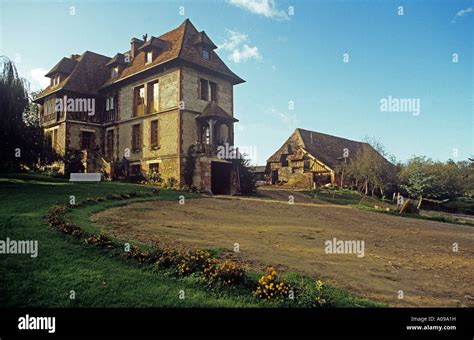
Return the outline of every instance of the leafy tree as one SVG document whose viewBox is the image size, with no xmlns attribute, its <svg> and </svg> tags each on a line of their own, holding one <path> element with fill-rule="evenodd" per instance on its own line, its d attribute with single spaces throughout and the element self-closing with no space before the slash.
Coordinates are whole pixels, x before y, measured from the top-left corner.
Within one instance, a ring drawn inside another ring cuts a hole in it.
<svg viewBox="0 0 474 340">
<path fill-rule="evenodd" d="M 404 166 L 400 174 L 400 177 L 402 181 L 401 187 L 408 193 L 408 195 L 414 198 L 432 197 L 432 190 L 435 178 L 429 170 L 429 166 L 432 164 L 431 160 L 427 159 L 424 157 L 415 157 L 408 162 L 406 166 Z"/>
<path fill-rule="evenodd" d="M 412 197 L 419 198 L 428 198 L 440 200 L 447 199 L 451 199 L 460 196 L 474 186 L 473 182 L 473 178 L 468 169 L 466 169 L 468 163 L 456 163 L 450 159 L 446 162 L 435 162 L 428 158 L 424 157 L 414 157 L 403 166 L 399 176 L 402 188 Z"/>
<path fill-rule="evenodd" d="M 366 195 L 370 192 L 373 196 L 376 189 L 378 190 L 382 196 L 386 193 L 386 190 L 392 187 L 396 182 L 396 167 L 385 159 L 383 156 L 386 154 L 381 143 L 377 142 L 371 142 L 375 145 L 373 146 L 367 143 L 356 154 L 345 167 L 346 174 L 355 180 L 359 191 L 364 191 Z"/>
<path fill-rule="evenodd" d="M 254 172 L 250 171 L 252 167 L 248 158 L 245 158 L 245 155 L 241 155 L 235 159 L 232 159 L 232 162 L 236 167 L 238 171 L 240 182 L 240 189 L 242 194 L 250 194 L 256 191 L 256 180 Z"/>
<path fill-rule="evenodd" d="M 0 114 L 0 138 L 2 141 L 2 146 L 0 149 L 0 171 L 17 171 L 25 168 L 34 170 L 43 165 L 49 164 L 59 158 L 52 149 L 50 141 L 48 142 L 43 130 L 40 125 L 39 116 L 39 106 L 31 102 L 32 97 L 36 93 L 29 94 L 29 85 L 27 81 L 19 76 L 15 67 L 12 61 L 5 57 L 0 57 L 0 105 L 1 109 Z"/>
</svg>

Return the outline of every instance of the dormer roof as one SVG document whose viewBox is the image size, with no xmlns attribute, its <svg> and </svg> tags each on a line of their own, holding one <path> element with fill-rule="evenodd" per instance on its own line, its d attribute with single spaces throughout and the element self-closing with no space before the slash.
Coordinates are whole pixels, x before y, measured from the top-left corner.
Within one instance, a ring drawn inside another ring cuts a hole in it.
<svg viewBox="0 0 474 340">
<path fill-rule="evenodd" d="M 125 59 L 125 55 L 121 53 L 117 53 L 106 65 L 107 66 L 124 65 L 128 63 L 126 61 Z"/>
<path fill-rule="evenodd" d="M 47 77 L 51 77 L 56 74 L 60 73 L 69 75 L 71 73 L 78 62 L 76 59 L 72 59 L 70 58 L 64 57 L 44 76 Z"/>
<path fill-rule="evenodd" d="M 213 50 L 217 48 L 217 47 L 211 40 L 204 31 L 202 31 L 193 35 L 191 42 L 192 44 L 198 46 L 203 45 Z"/>
<path fill-rule="evenodd" d="M 143 50 L 148 51 L 146 50 L 153 49 L 162 50 L 166 48 L 167 46 L 167 41 L 161 39 L 156 37 L 152 37 L 149 39 L 144 43 L 142 45 L 139 49 L 139 50 Z"/>
</svg>

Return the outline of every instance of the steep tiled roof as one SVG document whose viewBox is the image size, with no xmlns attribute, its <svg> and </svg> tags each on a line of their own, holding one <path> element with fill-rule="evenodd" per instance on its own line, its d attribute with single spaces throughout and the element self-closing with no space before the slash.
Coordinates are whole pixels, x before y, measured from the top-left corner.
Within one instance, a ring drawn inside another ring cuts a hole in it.
<svg viewBox="0 0 474 340">
<path fill-rule="evenodd" d="M 64 56 L 45 76 L 45 77 L 49 77 L 57 73 L 70 74 L 78 62 L 76 59 L 72 59 L 65 57 Z"/>
<path fill-rule="evenodd" d="M 139 52 L 127 67 L 123 69 L 118 78 L 108 80 L 103 86 L 104 87 L 111 85 L 131 76 L 154 67 L 176 59 L 180 59 L 205 68 L 231 78 L 236 85 L 245 81 L 239 77 L 229 69 L 213 50 L 211 56 L 210 60 L 203 59 L 199 54 L 194 41 L 198 35 L 202 35 L 187 18 L 180 26 L 154 39 L 159 39 L 159 44 L 163 47 L 151 63 L 145 64 L 145 53 L 141 51 L 141 46 Z M 158 44 L 153 38 L 144 43 L 147 44 Z M 208 39 L 212 43 L 204 32 L 205 38 L 200 39 Z M 129 50 L 124 54 L 130 54 Z"/>
<path fill-rule="evenodd" d="M 35 101 L 41 101 L 45 97 L 60 90 L 64 90 L 71 91 L 76 93 L 92 95 L 98 94 L 100 87 L 109 76 L 109 72 L 106 66 L 105 66 L 111 58 L 89 51 L 85 51 L 81 56 L 70 74 L 56 86 L 49 86 L 35 97 Z"/>
<path fill-rule="evenodd" d="M 123 63 L 125 54 L 131 55 L 130 50 L 123 53 L 119 53 L 113 58 L 108 57 L 88 51 L 76 60 L 68 58 L 63 58 L 48 74 L 61 70 L 65 70 L 64 74 L 69 74 L 59 85 L 49 86 L 38 95 L 35 100 L 40 101 L 46 96 L 61 90 L 68 90 L 81 93 L 96 94 L 99 90 L 157 66 L 173 60 L 181 60 L 207 69 L 227 77 L 235 84 L 245 82 L 229 69 L 214 51 L 210 51 L 211 59 L 207 60 L 200 56 L 196 44 L 203 43 L 211 46 L 215 46 L 204 32 L 199 32 L 187 18 L 180 26 L 158 37 L 153 37 L 145 42 L 135 38 L 138 49 L 134 58 L 127 64 Z M 158 49 L 157 55 L 151 63 L 145 64 L 145 53 L 143 49 L 150 46 Z M 117 62 L 124 66 L 118 77 L 112 78 L 109 66 Z"/>
<path fill-rule="evenodd" d="M 122 64 L 120 65 L 126 64 L 125 57 L 125 55 L 121 53 L 117 53 L 106 65 L 106 66 L 110 66 L 116 64 Z"/>
<path fill-rule="evenodd" d="M 206 107 L 202 113 L 196 117 L 198 119 L 214 117 L 221 118 L 232 121 L 237 122 L 238 120 L 231 115 L 229 114 L 223 109 L 219 106 L 217 104 L 215 101 L 211 101 Z"/>
<path fill-rule="evenodd" d="M 326 134 L 302 129 L 297 129 L 297 130 L 301 137 L 303 142 L 303 148 L 314 157 L 333 169 L 337 165 L 341 163 L 341 158 L 343 157 L 345 149 L 347 149 L 349 158 L 350 159 L 360 152 L 364 146 L 369 146 L 369 144 L 351 140 Z"/>
<path fill-rule="evenodd" d="M 355 141 L 322 133 L 298 128 L 293 133 L 280 149 L 269 158 L 266 162 L 280 162 L 282 155 L 293 153 L 287 148 L 290 144 L 295 150 L 299 148 L 304 150 L 321 162 L 333 169 L 339 164 L 340 164 L 346 148 L 348 152 L 348 159 L 352 158 L 365 147 L 369 147 L 373 150 L 376 157 L 383 157 L 377 152 L 367 143 Z"/>
<path fill-rule="evenodd" d="M 159 38 L 155 37 L 151 37 L 150 39 L 143 43 L 139 49 L 142 50 L 146 50 L 150 48 L 153 48 L 161 50 L 165 49 L 169 44 L 168 42 Z"/>
<path fill-rule="evenodd" d="M 179 58 L 201 66 L 227 76 L 233 79 L 236 85 L 245 81 L 239 77 L 231 71 L 214 51 L 210 51 L 211 58 L 208 60 L 202 58 L 194 44 L 194 40 L 196 36 L 201 34 L 187 18 L 183 24 L 186 27 L 182 47 L 179 56 Z M 207 35 L 203 34 L 207 37 Z"/>
<path fill-rule="evenodd" d="M 200 44 L 205 45 L 213 49 L 216 49 L 217 47 L 211 40 L 204 31 L 201 31 L 194 35 L 191 41 L 192 44 L 194 45 L 198 45 Z"/>
</svg>

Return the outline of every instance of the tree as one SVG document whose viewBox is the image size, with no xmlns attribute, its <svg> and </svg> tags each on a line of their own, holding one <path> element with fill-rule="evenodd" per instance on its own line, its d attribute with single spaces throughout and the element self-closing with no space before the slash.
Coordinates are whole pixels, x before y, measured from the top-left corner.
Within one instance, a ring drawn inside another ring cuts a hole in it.
<svg viewBox="0 0 474 340">
<path fill-rule="evenodd" d="M 251 170 L 252 167 L 250 163 L 250 160 L 243 155 L 239 153 L 239 157 L 231 160 L 237 170 L 239 175 L 240 185 L 240 189 L 242 194 L 250 194 L 256 191 L 256 181 L 254 173 Z"/>
<path fill-rule="evenodd" d="M 404 166 L 400 174 L 400 177 L 402 182 L 401 187 L 407 192 L 410 197 L 417 198 L 421 199 L 428 196 L 432 197 L 431 193 L 432 193 L 433 184 L 435 180 L 434 176 L 429 172 L 429 167 L 432 162 L 424 157 L 415 157 L 408 162 L 406 166 Z"/>
<path fill-rule="evenodd" d="M 465 193 L 473 186 L 472 179 L 469 179 L 469 170 L 464 168 L 468 163 L 456 163 L 450 159 L 446 162 L 435 162 L 428 158 L 424 157 L 413 157 L 403 166 L 399 176 L 402 188 L 412 197 L 419 198 L 427 198 L 439 200 L 450 199 L 455 198 Z"/>
<path fill-rule="evenodd" d="M 19 76 L 15 67 L 12 61 L 5 57 L 1 57 L 0 90 L 0 136 L 3 145 L 0 149 L 0 171 L 16 171 L 26 168 L 33 170 L 37 169 L 41 165 L 49 164 L 58 159 L 58 155 L 52 150 L 51 143 L 48 142 L 43 130 L 40 125 L 39 116 L 39 106 L 31 102 L 35 93 L 29 94 L 29 85 L 27 81 Z"/>
<path fill-rule="evenodd" d="M 0 148 L 0 157 L 1 161 L 0 168 L 4 170 L 19 170 L 20 166 L 19 158 L 21 158 L 21 152 L 27 150 L 23 148 L 23 140 L 21 131 L 24 126 L 23 119 L 23 113 L 29 102 L 28 91 L 28 84 L 24 79 L 19 77 L 16 69 L 12 61 L 5 57 L 1 57 L 0 100 L 1 113 L 0 122 L 0 138 L 2 141 L 2 148 Z"/>
<path fill-rule="evenodd" d="M 396 167 L 382 156 L 386 154 L 381 143 L 377 142 L 373 142 L 375 146 L 374 147 L 368 143 L 364 144 L 362 147 L 350 161 L 346 167 L 346 174 L 356 180 L 356 185 L 359 191 L 364 191 L 366 196 L 370 191 L 373 196 L 376 190 L 378 190 L 382 196 L 385 195 L 387 189 L 393 186 L 396 181 Z"/>
</svg>

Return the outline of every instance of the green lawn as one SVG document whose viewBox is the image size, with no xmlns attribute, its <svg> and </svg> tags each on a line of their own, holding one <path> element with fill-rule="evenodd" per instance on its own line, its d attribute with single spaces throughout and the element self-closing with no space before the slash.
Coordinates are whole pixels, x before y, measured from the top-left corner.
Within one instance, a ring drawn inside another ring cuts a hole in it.
<svg viewBox="0 0 474 340">
<path fill-rule="evenodd" d="M 179 277 L 150 265 L 138 265 L 130 260 L 124 260 L 115 253 L 85 244 L 69 235 L 65 235 L 47 226 L 47 212 L 54 203 L 67 204 L 73 194 L 77 203 L 89 198 L 105 197 L 110 194 L 152 191 L 149 187 L 121 182 L 85 183 L 70 183 L 64 180 L 40 175 L 22 174 L 2 175 L 0 178 L 0 241 L 9 238 L 15 240 L 37 240 L 39 249 L 36 259 L 26 255 L 0 254 L 0 307 L 212 307 L 269 307 L 288 306 L 274 302 L 260 302 L 248 291 L 236 287 L 224 289 L 209 289 L 198 276 Z M 141 197 L 119 201 L 105 201 L 72 210 L 68 215 L 72 221 L 90 233 L 98 233 L 97 228 L 90 223 L 89 216 L 94 212 L 140 200 L 176 200 L 184 193 L 163 189 L 158 196 Z M 334 307 L 379 307 L 381 304 L 351 295 L 346 291 L 325 285 L 325 294 Z M 311 291 L 314 280 L 294 273 L 286 273 L 285 278 L 299 286 L 304 282 L 309 288 L 301 299 L 306 303 L 313 299 Z M 256 282 L 261 274 L 257 273 L 247 273 Z M 178 299 L 181 289 L 185 294 L 185 299 Z M 75 294 L 75 299 L 69 299 L 72 290 Z M 186 194 L 190 198 L 197 196 Z M 301 305 L 298 301 L 294 306 Z"/>
<path fill-rule="evenodd" d="M 0 255 L 0 307 L 69 307 L 73 306 L 96 307 L 190 307 L 194 306 L 207 307 L 254 307 L 258 304 L 252 297 L 240 296 L 236 294 L 214 293 L 206 289 L 193 277 L 177 278 L 143 269 L 126 262 L 94 247 L 88 247 L 71 237 L 63 235 L 47 226 L 46 215 L 50 206 L 56 202 L 68 203 L 70 195 L 74 195 L 78 202 L 89 197 L 104 196 L 111 193 L 124 193 L 134 191 L 151 191 L 147 187 L 124 183 L 78 184 L 43 176 L 21 174 L 0 177 L 0 239 L 37 240 L 39 249 L 37 259 L 26 255 Z M 163 190 L 158 199 L 177 199 L 178 192 Z M 185 291 L 185 300 L 178 299 L 180 289 Z M 76 296 L 75 300 L 68 299 L 71 290 L 75 291 Z M 9 226 L 4 226 L 9 219 Z"/>
</svg>

